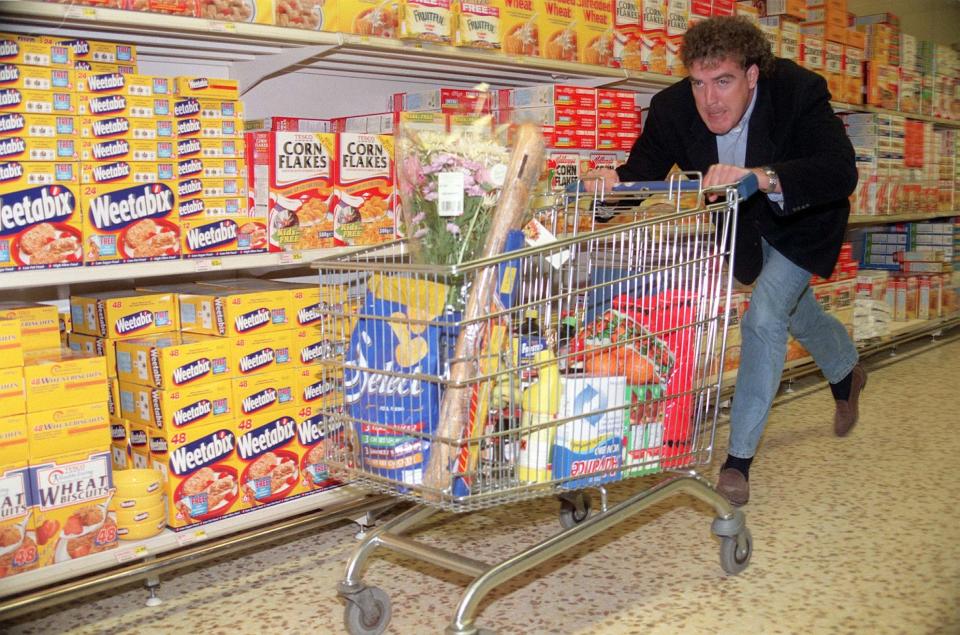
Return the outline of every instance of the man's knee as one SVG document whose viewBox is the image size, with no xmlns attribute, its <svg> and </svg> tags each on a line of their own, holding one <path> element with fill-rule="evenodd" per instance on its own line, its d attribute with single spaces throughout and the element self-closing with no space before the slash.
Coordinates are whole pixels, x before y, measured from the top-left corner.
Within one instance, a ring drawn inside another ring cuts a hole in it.
<svg viewBox="0 0 960 635">
<path fill-rule="evenodd" d="M 754 293 L 747 311 L 743 318 L 741 325 L 741 329 L 762 333 L 773 333 L 786 330 L 789 320 L 789 312 L 784 303 L 767 294 L 759 293 Z"/>
</svg>

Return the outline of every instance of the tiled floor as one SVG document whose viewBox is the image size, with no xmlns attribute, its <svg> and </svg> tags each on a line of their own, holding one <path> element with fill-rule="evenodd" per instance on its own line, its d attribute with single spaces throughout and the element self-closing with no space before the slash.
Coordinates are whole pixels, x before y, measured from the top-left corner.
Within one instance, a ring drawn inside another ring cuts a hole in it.
<svg viewBox="0 0 960 635">
<path fill-rule="evenodd" d="M 862 421 L 849 439 L 836 439 L 831 432 L 832 403 L 828 391 L 819 390 L 776 407 L 751 476 L 754 497 L 745 509 L 754 540 L 753 562 L 737 577 L 726 577 L 718 563 L 718 541 L 710 535 L 711 512 L 698 502 L 679 497 L 652 508 L 496 591 L 482 606 L 477 625 L 504 633 L 774 634 L 779 633 L 960 634 L 960 342 L 954 342 L 893 365 L 872 370 L 862 404 Z M 46 615 L 0 627 L 8 633 L 231 633 L 342 633 L 342 608 L 333 593 L 352 545 L 354 527 L 345 525 L 305 538 L 187 572 L 163 582 L 163 606 L 147 609 L 140 587 L 46 611 Z M 365 581 L 388 591 L 394 605 L 390 633 L 442 633 L 466 580 L 459 576 L 391 554 L 372 559 Z M 515 550 L 537 542 L 557 529 L 557 503 L 546 500 L 532 504 L 509 506 L 456 519 L 447 517 L 414 535 L 487 561 L 499 561 Z M 646 483 L 634 480 L 612 487 L 612 499 L 618 499 Z"/>
</svg>

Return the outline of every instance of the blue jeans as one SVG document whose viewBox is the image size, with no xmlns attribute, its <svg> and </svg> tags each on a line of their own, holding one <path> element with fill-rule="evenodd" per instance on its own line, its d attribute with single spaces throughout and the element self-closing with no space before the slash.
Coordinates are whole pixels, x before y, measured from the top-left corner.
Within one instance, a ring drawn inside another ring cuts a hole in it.
<svg viewBox="0 0 960 635">
<path fill-rule="evenodd" d="M 764 240 L 762 246 L 764 263 L 752 294 L 749 307 L 741 322 L 741 357 L 733 400 L 730 423 L 729 454 L 742 458 L 753 458 L 765 427 L 771 406 L 779 386 L 786 355 L 788 331 L 805 347 L 830 383 L 837 383 L 849 374 L 858 361 L 857 351 L 846 330 L 838 320 L 824 312 L 815 299 L 809 284 L 811 274 L 787 259 Z"/>
</svg>

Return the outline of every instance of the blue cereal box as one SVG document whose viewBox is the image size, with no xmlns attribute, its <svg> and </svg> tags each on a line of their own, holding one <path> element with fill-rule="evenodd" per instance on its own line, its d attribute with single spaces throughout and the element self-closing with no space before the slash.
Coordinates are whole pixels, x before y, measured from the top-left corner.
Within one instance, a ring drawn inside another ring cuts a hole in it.
<svg viewBox="0 0 960 635">
<path fill-rule="evenodd" d="M 561 484 L 565 489 L 580 489 L 620 480 L 623 449 L 624 417 L 627 409 L 626 394 L 626 378 L 618 376 L 597 377 L 570 377 L 561 379 L 560 419 L 577 418 L 558 425 L 552 459 L 553 479 L 560 480 L 572 477 L 578 477 Z"/>
</svg>

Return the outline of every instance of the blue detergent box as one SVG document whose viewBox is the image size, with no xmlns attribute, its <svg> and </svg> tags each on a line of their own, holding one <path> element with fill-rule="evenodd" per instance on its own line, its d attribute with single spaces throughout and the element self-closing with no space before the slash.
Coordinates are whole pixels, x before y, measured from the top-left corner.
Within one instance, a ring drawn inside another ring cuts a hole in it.
<svg viewBox="0 0 960 635">
<path fill-rule="evenodd" d="M 557 428 L 552 457 L 552 476 L 554 480 L 577 477 L 559 485 L 565 489 L 582 489 L 620 480 L 623 457 L 624 420 L 629 407 L 626 398 L 626 378 L 615 376 L 593 377 L 571 377 L 561 378 L 561 397 L 558 418 L 562 420 L 572 417 L 578 417 L 560 424 Z"/>
</svg>

